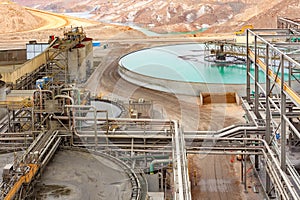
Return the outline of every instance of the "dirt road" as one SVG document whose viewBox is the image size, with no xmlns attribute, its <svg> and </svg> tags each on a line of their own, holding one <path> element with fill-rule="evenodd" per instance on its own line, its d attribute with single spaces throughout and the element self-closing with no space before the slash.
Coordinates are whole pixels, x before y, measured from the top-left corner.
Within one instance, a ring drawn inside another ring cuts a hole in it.
<svg viewBox="0 0 300 200">
<path fill-rule="evenodd" d="M 39 31 L 49 29 L 56 29 L 65 27 L 73 25 L 74 26 L 81 26 L 85 27 L 97 25 L 99 24 L 99 22 L 85 19 L 68 16 L 62 14 L 58 14 L 45 11 L 38 10 L 27 7 L 25 9 L 37 17 L 42 19 L 44 22 L 42 26 L 36 29 L 28 31 L 31 32 Z"/>
</svg>

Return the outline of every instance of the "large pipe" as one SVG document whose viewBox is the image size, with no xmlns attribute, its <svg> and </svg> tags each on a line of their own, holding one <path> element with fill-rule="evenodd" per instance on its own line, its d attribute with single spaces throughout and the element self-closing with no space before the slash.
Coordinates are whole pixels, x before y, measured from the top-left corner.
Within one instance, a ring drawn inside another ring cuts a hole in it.
<svg viewBox="0 0 300 200">
<path fill-rule="evenodd" d="M 98 145 L 98 141 L 97 124 L 97 110 L 95 106 L 89 105 L 66 105 L 67 108 L 92 108 L 94 112 L 94 131 L 95 143 L 95 147 L 96 149 Z M 77 134 L 75 126 L 75 114 L 73 114 L 73 129 L 75 134 Z"/>
<path fill-rule="evenodd" d="M 150 174 L 154 174 L 154 166 L 155 164 L 166 163 L 170 163 L 174 160 L 170 159 L 159 159 L 151 161 L 150 166 L 149 170 L 150 168 Z"/>
<path fill-rule="evenodd" d="M 175 159 L 177 166 L 177 174 L 179 190 L 179 199 L 184 199 L 183 182 L 182 165 L 181 153 L 183 153 L 184 152 L 180 152 L 179 132 L 179 126 L 178 121 L 174 120 L 172 120 L 172 121 L 174 125 L 175 133 L 175 138 L 174 136 L 175 142 L 175 158 L 172 159 Z"/>
<path fill-rule="evenodd" d="M 77 88 L 73 87 L 71 88 L 65 88 L 61 90 L 61 93 L 65 92 L 76 91 L 77 92 L 78 104 L 79 106 L 81 103 L 80 94 L 80 90 Z"/>
<path fill-rule="evenodd" d="M 54 99 L 61 98 L 69 99 L 70 100 L 72 105 L 74 105 L 74 101 L 73 98 L 69 97 L 71 96 L 63 95 L 56 95 L 54 98 Z"/>
</svg>

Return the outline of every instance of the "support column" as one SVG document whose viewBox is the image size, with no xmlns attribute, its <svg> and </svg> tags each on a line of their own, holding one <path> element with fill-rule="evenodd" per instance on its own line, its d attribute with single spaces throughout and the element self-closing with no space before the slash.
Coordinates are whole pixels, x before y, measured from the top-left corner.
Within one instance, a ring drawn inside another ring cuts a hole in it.
<svg viewBox="0 0 300 200">
<path fill-rule="evenodd" d="M 247 65 L 246 78 L 247 76 L 246 84 L 247 82 L 246 87 L 246 97 L 248 102 L 250 102 L 250 75 L 249 77 L 250 69 L 250 65 L 251 63 L 249 55 L 249 31 L 247 28 L 246 33 L 246 47 L 247 61 Z"/>
<path fill-rule="evenodd" d="M 254 42 L 255 40 L 254 49 L 255 59 L 254 63 L 255 69 L 255 98 L 254 111 L 256 116 L 260 115 L 259 114 L 258 110 L 259 102 L 259 85 L 258 87 L 259 81 L 259 68 L 257 62 L 258 58 L 257 45 L 257 37 L 255 34 L 255 37 Z"/>
<path fill-rule="evenodd" d="M 284 118 L 284 117 L 286 113 L 286 96 L 284 92 L 284 55 L 282 54 L 280 59 L 281 61 L 281 133 L 280 137 L 281 143 L 281 160 L 280 158 L 281 165 L 281 169 L 284 171 L 286 171 L 286 122 Z"/>
<path fill-rule="evenodd" d="M 258 58 L 257 41 L 257 37 L 255 34 L 255 38 L 254 40 L 255 44 L 254 45 L 255 61 L 254 60 L 255 68 L 255 95 L 254 112 L 258 119 L 259 113 L 259 94 L 260 96 L 259 87 L 259 67 L 257 63 Z M 256 155 L 254 156 L 255 160 L 255 168 L 258 172 L 259 168 L 259 160 L 258 155 Z"/>
<path fill-rule="evenodd" d="M 266 47 L 266 55 L 265 59 L 266 69 L 266 96 L 265 94 L 266 102 L 266 128 L 265 139 L 268 145 L 271 141 L 271 121 L 270 104 L 269 99 L 271 94 L 270 87 L 270 79 L 268 75 L 269 67 L 269 44 L 267 44 Z M 271 187 L 270 177 L 266 171 L 266 193 L 269 194 Z"/>
<path fill-rule="evenodd" d="M 247 159 L 247 155 L 244 155 L 244 161 L 241 162 L 244 162 L 244 192 L 247 193 L 248 193 L 247 188 L 247 163 L 246 165 Z"/>
<path fill-rule="evenodd" d="M 244 164 L 243 163 L 244 157 L 243 153 L 241 156 L 241 182 L 243 185 L 244 181 Z"/>
<path fill-rule="evenodd" d="M 288 62 L 289 64 L 288 68 L 289 66 L 288 71 L 289 74 L 288 79 L 288 86 L 291 87 L 292 87 L 291 83 L 292 75 L 292 64 L 290 61 Z"/>
</svg>

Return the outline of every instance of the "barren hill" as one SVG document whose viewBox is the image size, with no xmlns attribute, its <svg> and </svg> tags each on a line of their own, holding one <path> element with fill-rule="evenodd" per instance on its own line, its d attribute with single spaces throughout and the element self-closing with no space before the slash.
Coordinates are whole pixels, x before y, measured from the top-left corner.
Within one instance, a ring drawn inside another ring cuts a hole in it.
<svg viewBox="0 0 300 200">
<path fill-rule="evenodd" d="M 93 38 L 96 40 L 101 40 L 113 37 L 120 37 L 124 38 L 137 37 L 144 37 L 144 35 L 138 31 L 132 29 L 128 27 L 112 25 L 113 24 L 107 24 L 96 21 L 62 15 L 21 6 L 15 2 L 7 0 L 0 0 L 0 16 L 2 20 L 0 22 L 1 27 L 0 32 L 0 49 L 11 48 L 18 48 L 22 46 L 30 40 L 36 40 L 39 42 L 47 42 L 50 35 L 61 36 L 63 35 L 63 29 L 72 26 L 83 26 L 88 36 Z"/>
<path fill-rule="evenodd" d="M 94 0 L 70 0 L 66 1 L 56 0 L 41 1 L 37 0 L 14 0 L 23 5 L 35 7 L 39 9 L 44 9 L 56 12 L 91 12 L 95 14 L 94 19 L 101 21 L 128 23 L 134 23 L 145 27 L 157 32 L 192 31 L 204 28 L 210 27 L 209 32 L 232 32 L 242 25 L 248 24 L 252 24 L 256 27 L 276 27 L 276 16 L 288 16 L 291 18 L 299 18 L 298 10 L 300 9 L 300 0 L 183 0 L 124 0 L 120 1 L 110 0 L 106 1 Z"/>
<path fill-rule="evenodd" d="M 0 0 L 0 19 L 1 17 L 0 26 L 1 26 L 0 33 L 5 33 L 21 31 L 31 30 L 36 28 L 40 26 L 40 24 L 44 22 L 43 21 L 42 19 L 36 17 L 29 12 L 24 9 L 25 8 L 8 0 Z"/>
</svg>

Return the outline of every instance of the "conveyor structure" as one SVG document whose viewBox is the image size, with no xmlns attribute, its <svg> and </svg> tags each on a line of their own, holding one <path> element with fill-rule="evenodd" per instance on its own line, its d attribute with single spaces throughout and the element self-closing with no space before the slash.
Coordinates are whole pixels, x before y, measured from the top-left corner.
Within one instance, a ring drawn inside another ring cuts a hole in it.
<svg viewBox="0 0 300 200">
<path fill-rule="evenodd" d="M 62 83 L 80 83 L 86 79 L 86 74 L 91 66 L 87 67 L 87 63 L 91 63 L 92 55 L 92 38 L 87 37 L 82 27 L 71 27 L 71 29 L 65 29 L 63 38 L 53 37 L 49 42 L 49 46 L 42 53 L 30 60 L 29 60 L 23 64 L 16 67 L 12 65 L 8 67 L 3 71 L 1 73 L 3 81 L 11 85 L 14 89 L 21 90 L 36 89 L 36 80 L 41 79 L 45 76 L 51 77 L 51 81 L 45 83 L 44 87 L 54 89 Z"/>
</svg>

